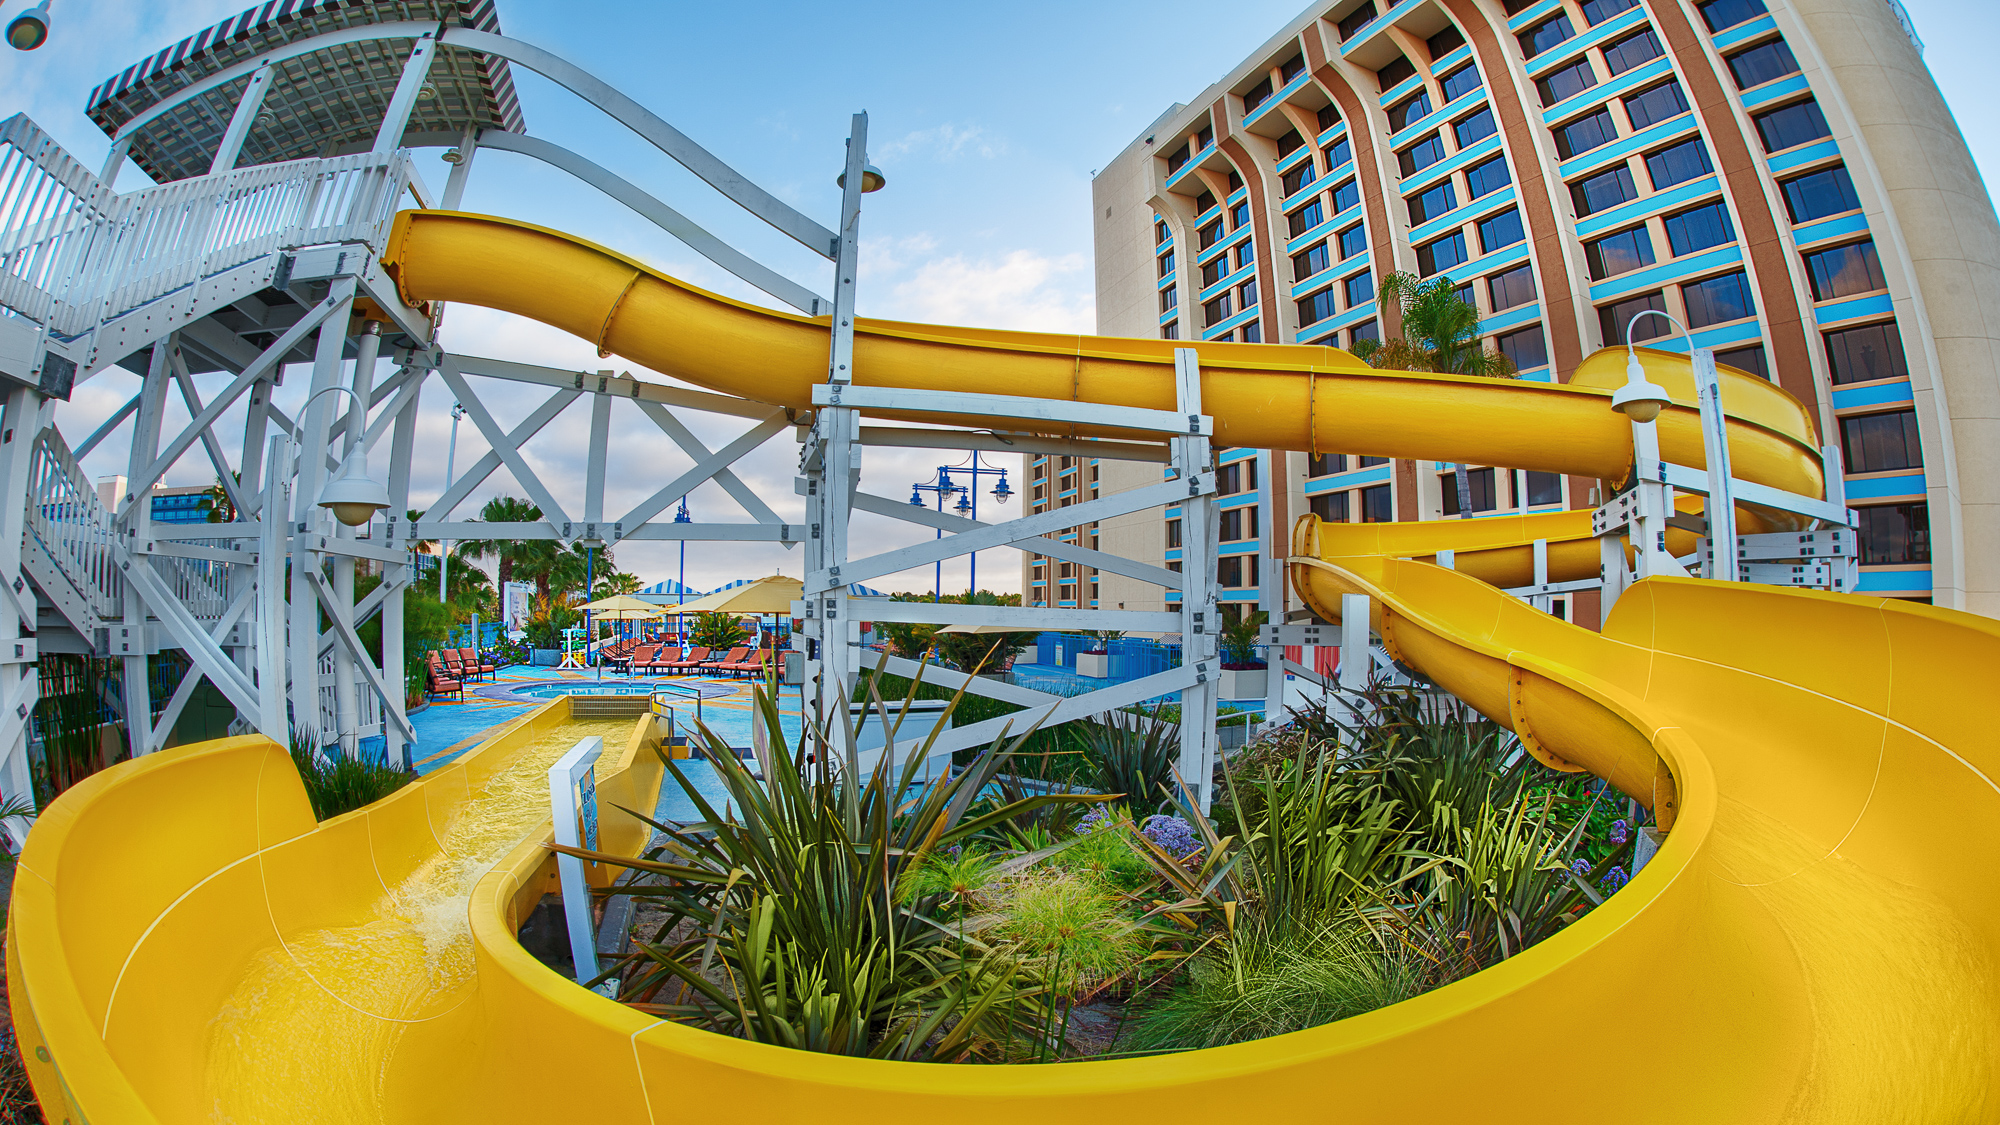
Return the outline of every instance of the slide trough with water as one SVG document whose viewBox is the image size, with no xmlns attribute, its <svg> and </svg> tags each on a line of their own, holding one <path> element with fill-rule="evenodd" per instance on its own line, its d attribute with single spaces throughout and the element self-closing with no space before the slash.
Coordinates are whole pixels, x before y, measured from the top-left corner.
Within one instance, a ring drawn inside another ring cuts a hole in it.
<svg viewBox="0 0 2000 1125">
<path fill-rule="evenodd" d="M 52 1121 L 659 1122 L 718 1112 L 761 1119 L 1093 1122 L 1133 1111 L 1142 1097 L 1177 1117 L 1336 1121 L 1930 1122 L 1995 1120 L 2000 917 L 1996 710 L 1987 680 L 2000 662 L 2000 628 L 1983 617 L 1895 601 L 1683 579 L 1646 579 L 1624 593 L 1599 634 L 1553 619 L 1480 580 L 1516 573 L 1527 541 L 1585 539 L 1567 514 L 1424 529 L 1300 523 L 1291 566 L 1299 589 L 1331 621 L 1344 593 L 1367 593 L 1389 651 L 1515 731 L 1543 761 L 1604 776 L 1673 826 L 1657 856 L 1618 894 L 1565 931 L 1493 968 L 1393 1007 L 1291 1035 L 1188 1054 L 1029 1067 L 937 1066 L 816 1055 L 736 1040 L 657 1020 L 582 989 L 521 951 L 513 927 L 549 883 L 535 771 L 579 734 L 555 709 L 374 807 L 315 826 L 282 748 L 257 738 L 159 753 L 88 779 L 49 808 L 22 856 L 7 944 L 11 1005 L 36 1086 Z M 825 372 L 827 323 L 729 302 L 555 231 L 454 212 L 402 215 L 388 259 L 407 300 L 470 302 L 533 317 L 692 384 L 804 410 Z M 1200 344 L 1204 393 L 1221 444 L 1465 461 L 1618 480 L 1631 470 L 1629 424 L 1608 408 L 1619 357 L 1594 356 L 1566 386 L 1377 371 L 1320 347 Z M 1174 343 L 859 322 L 855 347 L 860 383 L 1168 407 Z M 1817 496 L 1821 463 L 1811 417 L 1775 386 L 1725 371 L 1724 402 L 1737 477 Z M 1660 418 L 1663 456 L 1703 465 L 1687 360 L 1653 352 L 1647 370 L 1677 401 Z M 610 787 L 641 800 L 660 780 L 635 742 Z M 1464 547 L 1458 572 L 1396 556 Z M 608 846 L 639 847 L 630 824 Z"/>
</svg>

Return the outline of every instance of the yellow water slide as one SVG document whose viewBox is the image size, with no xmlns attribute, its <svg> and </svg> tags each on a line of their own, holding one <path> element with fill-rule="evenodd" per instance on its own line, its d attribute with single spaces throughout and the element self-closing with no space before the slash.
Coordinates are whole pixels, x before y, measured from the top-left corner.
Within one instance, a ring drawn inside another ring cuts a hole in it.
<svg viewBox="0 0 2000 1125">
<path fill-rule="evenodd" d="M 1308 518 L 1297 531 L 1293 576 L 1329 618 L 1345 593 L 1367 593 L 1391 652 L 1517 731 L 1542 760 L 1606 777 L 1673 826 L 1659 854 L 1624 890 L 1562 933 L 1487 971 L 1396 1006 L 1288 1036 L 1177 1056 L 1026 1067 L 936 1066 L 827 1057 L 729 1039 L 650 1018 L 581 989 L 526 957 L 511 929 L 545 882 L 541 826 L 484 874 L 462 864 L 468 959 L 438 959 L 406 935 L 368 947 L 394 986 L 356 981 L 350 931 L 393 910 L 411 873 L 446 846 L 477 782 L 426 780 L 378 808 L 312 828 L 280 749 L 244 739 L 169 752 L 107 771 L 57 801 L 31 836 L 17 883 L 8 960 L 12 1007 L 51 1121 L 670 1121 L 705 1115 L 822 1121 L 1091 1122 L 1147 1111 L 1200 1120 L 1643 1122 L 1970 1122 L 1999 1120 L 2000 872 L 2000 715 L 1986 681 L 2000 660 L 1993 622 L 1923 605 L 1692 580 L 1648 579 L 1623 594 L 1600 635 L 1552 619 L 1471 576 L 1394 555 L 1420 552 L 1376 529 L 1321 528 Z M 714 389 L 804 410 L 826 364 L 826 325 L 707 295 L 608 251 L 536 227 L 455 214 L 413 212 L 400 218 L 389 260 L 407 300 L 473 302 L 541 319 L 651 368 Z M 1374 371 L 1328 348 L 1200 344 L 1205 404 L 1226 444 L 1465 461 L 1620 480 L 1632 460 L 1627 422 L 1607 408 L 1618 365 L 1594 359 L 1565 387 Z M 858 382 L 1168 407 L 1171 343 L 859 323 Z M 1723 388 L 1736 475 L 1798 493 L 1822 486 L 1811 417 L 1776 387 L 1732 375 Z M 1539 517 L 1405 533 L 1493 555 L 1494 573 L 1556 526 Z M 1695 411 L 1684 404 L 1661 415 L 1667 459 L 1702 465 Z M 1689 405 L 1692 384 L 1655 353 L 1648 374 Z M 288 1048 L 270 1013 L 290 1013 Z"/>
</svg>

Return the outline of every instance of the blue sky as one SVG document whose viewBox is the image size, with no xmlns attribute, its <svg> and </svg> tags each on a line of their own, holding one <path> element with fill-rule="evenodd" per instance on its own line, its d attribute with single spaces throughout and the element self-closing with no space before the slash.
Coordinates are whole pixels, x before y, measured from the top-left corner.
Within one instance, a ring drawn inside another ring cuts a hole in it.
<svg viewBox="0 0 2000 1125">
<path fill-rule="evenodd" d="M 552 50 L 617 85 L 738 169 L 829 226 L 849 113 L 871 112 L 871 152 L 891 181 L 864 212 L 863 314 L 901 319 L 1061 331 L 1092 330 L 1089 177 L 1173 102 L 1191 98 L 1302 10 L 1293 0 L 1239 0 L 1226 6 L 1169 0 L 994 5 L 621 3 L 610 0 L 498 0 L 504 31 Z M 0 52 L 0 114 L 23 109 L 89 166 L 97 166 L 108 142 L 80 113 L 89 88 L 134 61 L 245 7 L 245 0 L 56 0 L 54 36 L 36 53 Z M 529 131 L 581 152 L 634 181 L 743 249 L 820 292 L 830 289 L 826 263 L 750 218 L 569 92 L 515 68 Z M 693 282 L 746 298 L 756 294 L 591 189 L 520 156 L 481 154 L 464 206 L 554 226 L 633 254 Z M 2000 159 L 1990 59 L 2000 40 L 2000 5 L 1988 0 L 1905 0 L 1934 70 L 1989 180 Z M 452 348 L 572 369 L 602 367 L 589 345 L 532 323 L 474 309 L 454 309 L 445 332 Z M 796 576 L 799 560 L 777 548 L 691 548 L 688 584 L 702 588 L 780 567 Z M 567 504 L 581 463 L 587 417 L 576 407 L 525 452 Z M 131 393 L 136 380 L 113 374 L 85 385 L 60 421 L 74 442 Z M 794 445 L 784 436 L 767 445 L 745 476 L 782 513 L 790 513 Z M 958 454 L 872 454 L 865 486 L 892 496 Z M 615 486 L 608 507 L 646 495 L 679 455 L 660 452 Z M 666 546 L 630 545 L 618 561 L 651 581 L 675 575 Z M 425 398 L 424 449 L 443 450 L 449 399 L 441 387 Z M 1011 590 L 1019 581 L 1012 551 L 984 555 L 981 584 Z M 700 518 L 740 518 L 724 495 L 709 486 L 691 499 Z M 424 458 L 413 483 L 419 498 L 443 487 L 442 456 Z M 460 468 L 485 449 L 469 426 L 460 431 Z M 86 466 L 93 474 L 123 472 L 122 458 L 103 451 Z M 213 473 L 191 457 L 173 483 L 204 483 Z M 884 545 L 917 535 L 886 523 L 865 533 Z M 425 176 L 441 189 L 446 169 L 433 150 L 422 158 Z M 928 590 L 929 570 L 876 585 Z M 499 474 L 478 497 L 516 489 Z M 963 588 L 963 566 L 945 571 L 947 588 Z M 496 402 L 503 419 L 527 410 Z M 696 428 L 721 437 L 732 425 Z M 26 5 L 7 0 L 0 19 Z M 129 170 L 120 188 L 141 186 Z"/>
</svg>

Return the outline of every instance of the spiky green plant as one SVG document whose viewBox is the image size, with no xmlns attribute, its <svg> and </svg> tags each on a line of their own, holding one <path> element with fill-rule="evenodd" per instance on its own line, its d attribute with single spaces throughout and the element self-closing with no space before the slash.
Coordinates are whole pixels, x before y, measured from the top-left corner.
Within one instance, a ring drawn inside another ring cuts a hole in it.
<svg viewBox="0 0 2000 1125">
<path fill-rule="evenodd" d="M 1152 813 L 1173 800 L 1172 772 L 1180 750 L 1180 724 L 1165 721 L 1157 710 L 1147 716 L 1113 711 L 1076 727 L 1076 740 L 1091 765 L 1094 785 L 1106 793 L 1122 798 L 1136 814 Z"/>
<path fill-rule="evenodd" d="M 797 745 L 764 750 L 761 782 L 706 726 L 697 730 L 728 795 L 719 809 L 672 759 L 665 764 L 702 818 L 695 824 L 652 823 L 662 842 L 638 859 L 558 849 L 643 873 L 608 890 L 652 903 L 664 915 L 654 935 L 604 975 L 621 980 L 620 998 L 638 1008 L 728 1035 L 817 1052 L 914 1061 L 1006 1060 L 1046 1055 L 1055 1027 L 1050 993 L 1033 957 L 955 925 L 944 917 L 952 890 L 922 874 L 935 856 L 971 841 L 993 826 L 1044 806 L 1102 799 L 1057 793 L 973 808 L 1021 737 L 1003 736 L 959 773 L 919 785 L 919 772 L 937 732 L 912 752 L 884 752 L 866 772 L 841 767 L 832 728 L 804 725 Z M 752 694 L 770 732 L 780 729 L 775 700 L 758 688 Z M 879 696 L 872 699 L 893 747 L 897 727 Z M 1033 854 L 1011 861 L 1015 871 L 1042 857 Z M 899 755 L 905 764 L 893 774 L 888 763 Z"/>
<path fill-rule="evenodd" d="M 323 821 L 370 804 L 387 796 L 415 779 L 414 773 L 362 758 L 349 758 L 334 746 L 329 753 L 319 746 L 320 739 L 316 732 L 302 728 L 291 733 L 289 751 L 317 820 Z"/>
</svg>

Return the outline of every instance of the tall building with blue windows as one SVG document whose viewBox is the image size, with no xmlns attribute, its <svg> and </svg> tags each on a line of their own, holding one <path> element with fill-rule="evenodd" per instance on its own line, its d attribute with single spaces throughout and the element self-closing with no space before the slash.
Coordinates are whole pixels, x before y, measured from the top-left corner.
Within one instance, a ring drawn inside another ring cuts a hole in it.
<svg viewBox="0 0 2000 1125">
<path fill-rule="evenodd" d="M 1561 381 L 1593 349 L 1623 343 L 1627 323 L 1645 308 L 1670 313 L 1722 362 L 1769 378 L 1818 411 L 1824 440 L 1841 446 L 1849 504 L 1861 510 L 1864 591 L 2000 614 L 2000 227 L 1983 184 L 1897 0 L 1339 0 L 1310 8 L 1212 87 L 1165 113 L 1094 179 L 1098 331 L 1110 335 L 1349 346 L 1398 331 L 1375 293 L 1388 271 L 1450 277 L 1479 312 L 1485 344 L 1508 355 L 1526 378 Z M 1455 465 L 1235 449 L 1223 454 L 1222 582 L 1226 603 L 1264 607 L 1276 621 L 1303 612 L 1276 565 L 1299 513 L 1346 521 L 1435 519 L 1458 512 Z M 1476 514 L 1591 505 L 1598 481 L 1467 465 Z M 1090 530 L 1109 551 L 1172 563 L 1178 553 L 1174 511 L 1127 517 Z M 1106 574 L 1096 584 L 1099 605 L 1156 608 L 1159 591 Z M 1147 465 L 1088 466 L 1092 488 L 1119 490 L 1154 478 Z M 1679 332 L 1650 316 L 1633 333 L 1651 347 L 1685 349 Z M 1594 603 L 1564 608 L 1594 624 Z"/>
</svg>

